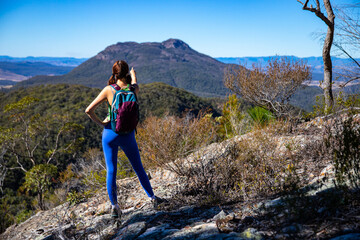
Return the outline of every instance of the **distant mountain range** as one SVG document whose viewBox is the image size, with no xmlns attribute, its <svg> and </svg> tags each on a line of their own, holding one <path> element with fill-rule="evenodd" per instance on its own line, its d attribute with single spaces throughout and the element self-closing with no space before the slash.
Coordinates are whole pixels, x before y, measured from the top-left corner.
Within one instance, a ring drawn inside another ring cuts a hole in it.
<svg viewBox="0 0 360 240">
<path fill-rule="evenodd" d="M 225 63 L 232 64 L 239 64 L 239 63 L 248 65 L 250 68 L 252 64 L 265 64 L 272 58 L 277 57 L 279 56 L 266 56 L 264 57 L 235 57 L 229 58 L 223 57 L 215 58 L 218 60 Z M 312 67 L 313 72 L 318 73 L 322 73 L 323 71 L 323 61 L 322 57 L 306 57 L 302 58 L 294 56 L 284 56 L 294 60 L 302 60 Z M 354 64 L 352 60 L 348 58 L 344 59 L 345 58 L 332 57 L 332 62 L 333 66 L 337 68 L 347 66 L 350 64 Z M 360 61 L 360 58 L 355 60 Z"/>
<path fill-rule="evenodd" d="M 83 62 L 87 60 L 87 58 L 83 58 L 63 57 L 34 57 L 30 56 L 26 57 L 13 57 L 2 55 L 0 57 L 0 62 L 17 62 L 15 63 L 24 62 L 41 62 L 46 63 L 57 66 L 75 67 L 79 65 Z"/>
<path fill-rule="evenodd" d="M 89 59 L 85 58 L 48 57 L 26 57 L 22 58 L 6 56 L 0 56 L 0 85 L 14 85 L 16 82 L 26 80 L 34 76 L 41 75 L 62 75 L 67 73 Z M 159 56 L 150 56 L 157 51 L 153 49 L 158 43 L 150 43 L 140 44 L 132 42 L 128 43 L 120 43 L 116 44 L 118 50 L 123 47 L 122 51 L 126 51 L 126 58 L 124 53 L 120 54 L 126 59 L 132 57 L 130 53 L 135 53 L 137 60 L 145 59 L 147 55 L 148 64 L 146 64 L 135 61 L 133 66 L 141 66 L 149 73 L 153 67 L 150 63 L 159 64 L 158 58 L 162 59 L 161 52 Z M 277 56 L 266 56 L 262 57 L 220 57 L 214 59 L 226 64 L 245 64 L 249 69 L 254 64 L 266 64 L 269 59 Z M 311 57 L 301 58 L 294 56 L 286 56 L 294 60 L 302 60 L 312 67 L 312 83 L 316 84 L 323 79 L 323 64 L 322 57 Z M 188 66 L 181 66 L 182 70 L 178 69 L 171 72 L 166 72 L 165 66 L 159 76 L 155 77 L 153 76 L 149 78 L 148 74 L 142 74 L 146 82 L 152 82 L 156 77 L 156 80 L 162 81 L 174 86 L 179 85 L 175 83 L 171 84 L 173 72 L 177 72 L 184 70 L 188 70 Z M 335 73 L 345 67 L 351 66 L 353 63 L 351 59 L 332 57 Z M 102 56 L 106 56 L 114 47 L 110 46 L 99 54 L 95 59 L 99 59 Z M 188 50 L 191 48 L 188 45 L 180 40 L 175 40 L 177 41 Z M 130 49 L 135 46 L 142 49 Z M 180 56 L 173 56 L 172 59 L 173 60 Z M 163 55 L 171 55 L 171 52 Z M 180 67 L 178 64 L 175 68 Z"/>
<path fill-rule="evenodd" d="M 42 62 L 0 62 L 0 72 L 3 74 L 0 76 L 0 80 L 7 80 L 20 81 L 25 80 L 30 77 L 38 75 L 60 75 L 65 74 L 72 70 L 74 67 L 64 66 L 56 66 L 48 63 Z"/>
<path fill-rule="evenodd" d="M 20 81 L 26 80 L 34 76 L 41 75 L 61 75 L 65 74 L 69 72 L 74 68 L 86 60 L 85 58 L 80 59 L 74 58 L 66 58 L 44 57 L 33 57 L 17 58 L 6 56 L 0 56 L 0 86 L 10 86 L 15 84 Z"/>
</svg>

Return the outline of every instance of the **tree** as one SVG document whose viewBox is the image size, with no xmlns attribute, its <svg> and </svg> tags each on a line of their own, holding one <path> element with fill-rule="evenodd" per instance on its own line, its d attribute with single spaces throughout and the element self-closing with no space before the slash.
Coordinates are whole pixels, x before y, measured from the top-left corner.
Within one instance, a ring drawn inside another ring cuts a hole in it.
<svg viewBox="0 0 360 240">
<path fill-rule="evenodd" d="M 337 29 L 335 33 L 335 37 L 334 46 L 341 50 L 339 51 L 351 59 L 353 63 L 351 66 L 346 66 L 346 69 L 339 69 L 343 70 L 338 74 L 347 80 L 345 83 L 341 85 L 343 87 L 347 84 L 353 81 L 360 79 L 360 62 L 354 57 L 354 53 L 360 51 L 360 1 L 358 3 L 340 6 L 335 8 L 338 20 L 336 25 Z"/>
<path fill-rule="evenodd" d="M 51 164 L 40 164 L 33 167 L 33 168 L 26 172 L 25 181 L 24 186 L 27 191 L 31 191 L 38 194 L 38 205 L 41 210 L 45 210 L 44 201 L 44 196 L 45 192 L 49 189 L 54 180 L 53 180 L 57 173 L 57 167 Z"/>
<path fill-rule="evenodd" d="M 328 26 L 326 36 L 324 42 L 322 54 L 324 65 L 324 74 L 323 87 L 325 102 L 325 112 L 328 113 L 331 109 L 333 105 L 332 80 L 332 63 L 331 59 L 330 52 L 333 42 L 334 37 L 335 21 L 335 16 L 331 5 L 330 0 L 323 0 L 326 11 L 327 16 L 325 16 L 321 9 L 319 0 L 315 0 L 316 4 L 316 7 L 311 6 L 313 5 L 308 6 L 310 0 L 306 0 L 304 4 L 300 0 L 296 0 L 303 5 L 303 9 L 314 13 L 318 17 Z"/>
<path fill-rule="evenodd" d="M 242 65 L 233 65 L 227 68 L 225 72 L 225 86 L 235 93 L 242 96 L 243 99 L 256 105 L 267 109 L 272 112 L 275 116 L 280 117 L 288 115 L 290 107 L 289 107 L 288 102 L 290 98 L 303 83 L 311 78 L 310 67 L 308 66 L 300 60 L 292 60 L 286 57 L 277 57 L 269 60 L 267 67 L 263 68 L 260 64 L 253 64 L 251 72 Z"/>
<path fill-rule="evenodd" d="M 20 169 L 25 173 L 30 169 L 39 164 L 50 164 L 58 165 L 57 157 L 61 154 L 75 153 L 83 139 L 78 137 L 79 133 L 84 127 L 74 123 L 66 116 L 55 114 L 50 115 L 42 114 L 33 114 L 31 110 L 39 100 L 32 97 L 25 97 L 17 102 L 6 105 L 3 112 L 9 117 L 9 128 L 0 127 L 0 149 L 6 154 L 1 156 L 0 160 L 0 168 L 11 170 Z"/>
</svg>

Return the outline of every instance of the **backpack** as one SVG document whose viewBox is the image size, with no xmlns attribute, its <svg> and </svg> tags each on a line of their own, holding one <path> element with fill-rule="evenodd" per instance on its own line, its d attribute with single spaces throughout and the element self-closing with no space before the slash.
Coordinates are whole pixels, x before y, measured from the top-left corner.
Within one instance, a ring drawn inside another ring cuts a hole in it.
<svg viewBox="0 0 360 240">
<path fill-rule="evenodd" d="M 130 90 L 122 90 L 117 84 L 113 84 L 109 86 L 111 86 L 115 91 L 110 111 L 110 120 L 112 129 L 115 133 L 120 134 L 126 134 L 135 130 L 137 125 L 139 121 L 139 107 L 136 95 L 134 91 L 134 87 L 130 86 L 128 89 Z"/>
</svg>

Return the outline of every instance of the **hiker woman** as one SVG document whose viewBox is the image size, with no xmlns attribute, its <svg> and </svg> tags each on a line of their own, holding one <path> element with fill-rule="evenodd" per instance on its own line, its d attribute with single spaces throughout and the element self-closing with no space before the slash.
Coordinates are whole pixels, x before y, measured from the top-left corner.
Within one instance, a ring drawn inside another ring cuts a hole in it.
<svg viewBox="0 0 360 240">
<path fill-rule="evenodd" d="M 122 149 L 129 160 L 142 186 L 146 193 L 150 198 L 155 207 L 165 200 L 154 195 L 150 182 L 141 162 L 137 143 L 135 139 L 135 130 L 125 134 L 117 134 L 112 129 L 109 116 L 102 122 L 95 113 L 95 109 L 103 102 L 107 100 L 108 106 L 111 106 L 115 91 L 114 87 L 133 91 L 137 95 L 139 91 L 139 87 L 137 83 L 136 73 L 133 68 L 129 71 L 129 66 L 125 61 L 121 60 L 114 63 L 112 70 L 112 75 L 108 81 L 108 86 L 106 86 L 87 108 L 85 112 L 93 121 L 103 128 L 102 139 L 102 144 L 105 157 L 107 172 L 107 190 L 112 206 L 112 216 L 115 218 L 121 218 L 121 211 L 117 199 L 116 175 L 117 171 L 117 162 L 118 146 Z"/>
</svg>

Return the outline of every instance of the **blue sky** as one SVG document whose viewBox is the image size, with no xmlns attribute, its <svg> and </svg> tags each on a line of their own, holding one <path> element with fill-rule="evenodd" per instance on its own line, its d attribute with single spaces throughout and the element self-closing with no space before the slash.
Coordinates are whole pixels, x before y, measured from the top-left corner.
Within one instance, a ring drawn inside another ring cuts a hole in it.
<svg viewBox="0 0 360 240">
<path fill-rule="evenodd" d="M 130 1 L 112 0 L 0 0 L 0 55 L 8 55 L 16 57 L 37 56 L 76 57 L 92 57 L 109 45 L 119 42 L 131 41 L 142 42 L 160 42 L 170 38 L 178 38 L 189 44 L 193 49 L 213 57 L 235 57 L 281 55 L 293 55 L 301 57 L 321 56 L 322 46 L 321 42 L 313 36 L 315 32 L 326 31 L 326 25 L 312 13 L 302 10 L 302 5 L 295 0 L 224 0 L 218 1 L 206 0 L 134 0 Z M 356 0 L 331 0 L 333 4 L 352 3 Z"/>
</svg>

